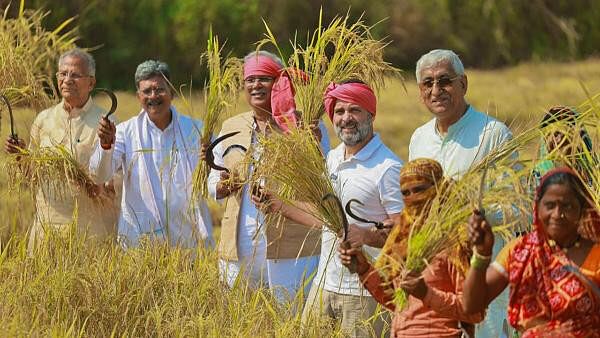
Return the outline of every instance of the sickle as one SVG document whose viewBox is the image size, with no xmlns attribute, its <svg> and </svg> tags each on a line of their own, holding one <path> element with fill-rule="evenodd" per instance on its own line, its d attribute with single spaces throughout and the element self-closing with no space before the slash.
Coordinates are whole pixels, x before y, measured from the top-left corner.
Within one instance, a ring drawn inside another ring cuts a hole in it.
<svg viewBox="0 0 600 338">
<path fill-rule="evenodd" d="M 11 135 L 11 139 L 14 140 L 18 140 L 18 136 L 16 132 L 15 133 L 14 120 L 12 109 L 12 108 L 7 97 L 5 95 L 1 94 L 0 93 L 0 97 L 4 102 L 8 109 L 10 122 Z"/>
<path fill-rule="evenodd" d="M 237 144 L 232 144 L 234 145 L 230 145 L 225 151 L 224 150 L 223 157 L 227 155 L 231 150 L 235 149 L 239 149 L 243 152 L 246 152 L 247 150 L 247 148 L 241 145 Z"/>
<path fill-rule="evenodd" d="M 235 131 L 237 132 L 232 132 L 221 136 L 216 139 L 207 147 L 206 154 L 206 162 L 210 168 L 221 171 L 225 171 L 230 174 L 230 170 L 224 167 L 218 165 L 214 163 L 214 155 L 213 151 L 216 145 L 228 138 L 232 137 L 240 133 L 240 131 Z M 246 148 L 240 145 L 235 144 L 228 147 L 225 151 L 223 156 L 228 153 L 231 149 L 235 148 L 239 148 L 246 151 Z"/>
<path fill-rule="evenodd" d="M 323 196 L 322 201 L 323 202 L 329 199 L 333 199 L 337 207 L 339 212 L 342 216 L 343 234 L 343 240 L 346 241 L 347 239 L 349 224 L 348 220 L 344 212 L 344 209 L 340 200 L 337 196 L 332 193 L 327 193 L 327 194 Z"/>
<path fill-rule="evenodd" d="M 352 210 L 351 205 L 354 201 L 360 205 L 364 205 L 363 203 L 356 199 L 350 199 L 347 203 L 345 207 L 345 210 L 348 215 L 354 219 L 361 222 L 366 223 L 372 224 L 378 229 L 384 229 L 385 227 L 383 223 L 381 222 L 371 221 L 360 217 L 354 214 Z"/>
<path fill-rule="evenodd" d="M 111 91 L 109 89 L 103 88 L 96 88 L 96 91 L 98 91 L 102 92 L 106 94 L 110 97 L 111 101 L 111 106 L 109 112 L 103 117 L 106 118 L 106 119 L 116 111 L 118 102 L 116 95 Z"/>
</svg>

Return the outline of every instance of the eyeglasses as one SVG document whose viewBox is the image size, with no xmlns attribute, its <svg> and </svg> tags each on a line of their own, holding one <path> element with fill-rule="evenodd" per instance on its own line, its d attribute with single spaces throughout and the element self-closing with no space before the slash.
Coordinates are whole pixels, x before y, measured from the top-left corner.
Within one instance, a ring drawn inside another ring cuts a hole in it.
<svg viewBox="0 0 600 338">
<path fill-rule="evenodd" d="M 454 80 L 458 79 L 461 75 L 457 75 L 453 77 L 447 76 L 442 76 L 436 79 L 431 78 L 427 78 L 423 80 L 423 81 L 419 83 L 419 88 L 423 91 L 430 92 L 434 86 L 434 85 L 438 84 L 438 88 L 445 89 L 449 88 L 452 84 Z"/>
<path fill-rule="evenodd" d="M 263 85 L 264 85 L 268 84 L 274 80 L 274 77 L 260 76 L 257 77 L 251 76 L 243 80 L 246 85 L 252 85 L 257 81 Z"/>
<path fill-rule="evenodd" d="M 67 78 L 69 78 L 76 81 L 82 79 L 82 78 L 93 77 L 93 76 L 88 75 L 84 75 L 74 72 L 59 71 L 56 74 L 57 79 L 62 81 L 63 80 Z"/>
<path fill-rule="evenodd" d="M 151 96 L 153 92 L 154 94 L 158 96 L 162 96 L 166 94 L 167 93 L 167 89 L 162 87 L 157 87 L 155 88 L 146 88 L 142 90 L 138 90 L 138 92 L 147 97 Z"/>
</svg>

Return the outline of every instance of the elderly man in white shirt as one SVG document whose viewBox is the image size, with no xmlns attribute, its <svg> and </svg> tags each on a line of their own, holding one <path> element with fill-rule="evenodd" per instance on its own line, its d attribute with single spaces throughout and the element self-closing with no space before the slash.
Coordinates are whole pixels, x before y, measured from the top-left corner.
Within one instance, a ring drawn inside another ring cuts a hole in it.
<svg viewBox="0 0 600 338">
<path fill-rule="evenodd" d="M 420 158 L 430 158 L 439 162 L 448 176 L 458 179 L 473 165 L 478 163 L 490 152 L 512 138 L 512 134 L 506 125 L 472 107 L 465 99 L 468 83 L 461 60 L 453 51 L 436 49 L 425 54 L 418 60 L 416 68 L 416 77 L 420 92 L 421 100 L 435 117 L 422 126 L 416 129 L 411 138 L 409 148 L 409 160 Z M 507 292 L 490 304 L 485 321 L 477 326 L 476 335 L 480 337 L 497 337 L 501 332 L 502 322 L 506 316 Z M 504 245 L 502 239 L 496 239 L 494 253 L 494 257 Z M 496 221 L 502 218 L 495 215 Z"/>
<path fill-rule="evenodd" d="M 173 92 L 169 86 L 169 70 L 166 63 L 152 60 L 147 60 L 138 66 L 135 75 L 138 99 L 142 107 L 141 112 L 136 116 L 116 126 L 105 119 L 101 119 L 98 134 L 101 141 L 90 160 L 90 170 L 98 182 L 108 181 L 118 170 L 123 170 L 123 193 L 118 226 L 119 242 L 126 247 L 137 247 L 143 237 L 153 240 L 167 241 L 171 245 L 191 248 L 202 242 L 207 245 L 212 245 L 212 223 L 206 203 L 202 200 L 197 202 L 191 198 L 192 176 L 199 157 L 199 134 L 202 126 L 201 122 L 178 113 L 172 104 Z"/>
<path fill-rule="evenodd" d="M 328 154 L 327 163 L 329 175 L 344 206 L 350 199 L 357 199 L 365 205 L 354 204 L 353 212 L 360 217 L 374 221 L 397 220 L 403 208 L 403 204 L 399 180 L 402 162 L 389 148 L 384 145 L 379 135 L 373 132 L 373 122 L 376 112 L 376 99 L 372 90 L 365 83 L 349 81 L 339 85 L 331 84 L 325 95 L 325 108 L 342 143 Z M 328 317 L 340 323 L 342 330 L 350 337 L 360 337 L 381 336 L 384 319 L 379 316 L 373 320 L 371 328 L 365 325 L 373 316 L 377 307 L 377 303 L 362 285 L 357 274 L 350 272 L 341 262 L 336 252 L 341 241 L 336 234 L 323 228 L 321 255 L 318 274 L 313 283 L 303 314 L 303 322 L 307 324 L 313 314 Z M 365 252 L 372 257 L 376 258 L 388 234 L 383 230 L 376 230 L 372 225 L 359 222 L 351 225 L 348 235 L 352 246 L 362 246 Z"/>
</svg>

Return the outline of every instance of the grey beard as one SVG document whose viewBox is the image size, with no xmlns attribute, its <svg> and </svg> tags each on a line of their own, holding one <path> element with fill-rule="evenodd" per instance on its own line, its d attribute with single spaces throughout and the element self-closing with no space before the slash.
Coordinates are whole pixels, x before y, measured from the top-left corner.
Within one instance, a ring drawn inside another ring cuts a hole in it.
<svg viewBox="0 0 600 338">
<path fill-rule="evenodd" d="M 334 129 L 338 137 L 345 145 L 349 146 L 353 146 L 358 144 L 365 140 L 373 131 L 372 118 L 370 118 L 364 122 L 358 124 L 356 132 L 350 133 L 342 133 L 342 129 L 338 126 L 334 126 Z"/>
</svg>

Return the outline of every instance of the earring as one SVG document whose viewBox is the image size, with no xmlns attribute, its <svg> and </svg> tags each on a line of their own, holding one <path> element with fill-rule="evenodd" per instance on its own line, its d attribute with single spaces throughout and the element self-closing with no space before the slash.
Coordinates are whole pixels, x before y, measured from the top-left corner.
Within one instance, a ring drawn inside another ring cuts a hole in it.
<svg viewBox="0 0 600 338">
<path fill-rule="evenodd" d="M 565 218 L 565 214 L 563 213 L 561 213 L 560 216 L 561 219 L 564 219 Z"/>
</svg>

